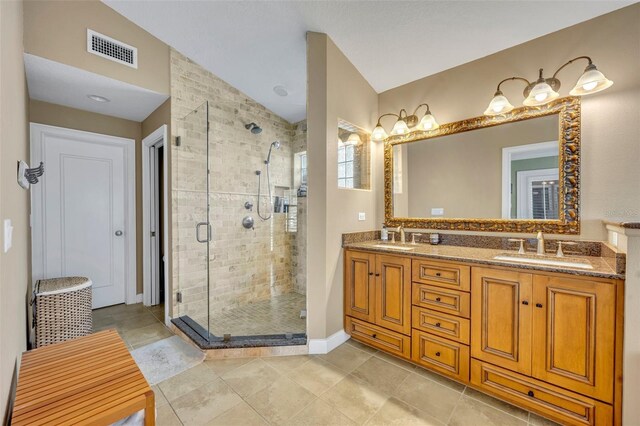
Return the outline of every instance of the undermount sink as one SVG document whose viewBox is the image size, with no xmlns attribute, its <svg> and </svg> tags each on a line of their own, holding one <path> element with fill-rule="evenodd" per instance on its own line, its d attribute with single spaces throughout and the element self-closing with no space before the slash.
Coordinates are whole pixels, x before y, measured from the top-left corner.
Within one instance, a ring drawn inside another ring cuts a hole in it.
<svg viewBox="0 0 640 426">
<path fill-rule="evenodd" d="M 372 247 L 381 248 L 394 250 L 405 251 L 410 251 L 414 250 L 414 247 L 410 247 L 398 245 L 388 244 L 377 244 Z"/>
<path fill-rule="evenodd" d="M 555 266 L 584 269 L 593 269 L 593 266 L 586 260 L 566 260 L 537 257 L 530 257 L 511 255 L 498 255 L 494 257 L 495 260 L 499 260 L 513 262 L 535 264 L 540 265 Z"/>
</svg>

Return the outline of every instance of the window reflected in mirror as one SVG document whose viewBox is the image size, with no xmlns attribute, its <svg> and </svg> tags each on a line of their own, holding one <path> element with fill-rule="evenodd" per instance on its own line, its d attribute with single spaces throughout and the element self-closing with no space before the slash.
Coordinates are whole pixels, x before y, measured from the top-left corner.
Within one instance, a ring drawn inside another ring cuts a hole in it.
<svg viewBox="0 0 640 426">
<path fill-rule="evenodd" d="M 337 156 L 337 184 L 340 189 L 370 189 L 371 159 L 370 137 L 369 133 L 358 127 L 343 120 L 338 120 L 338 127 Z"/>
</svg>

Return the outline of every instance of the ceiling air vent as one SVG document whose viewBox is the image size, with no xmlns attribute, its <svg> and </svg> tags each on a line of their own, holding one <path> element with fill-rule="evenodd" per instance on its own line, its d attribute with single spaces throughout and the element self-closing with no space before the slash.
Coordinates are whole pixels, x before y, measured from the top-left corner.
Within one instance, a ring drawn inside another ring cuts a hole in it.
<svg viewBox="0 0 640 426">
<path fill-rule="evenodd" d="M 137 69 L 137 48 L 128 45 L 124 43 L 89 29 L 87 29 L 87 51 L 94 54 L 102 57 Z"/>
</svg>

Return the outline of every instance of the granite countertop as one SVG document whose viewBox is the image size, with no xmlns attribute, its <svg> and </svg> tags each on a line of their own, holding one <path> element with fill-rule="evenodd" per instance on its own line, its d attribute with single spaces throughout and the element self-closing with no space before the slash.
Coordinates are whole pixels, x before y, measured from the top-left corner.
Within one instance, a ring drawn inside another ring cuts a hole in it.
<svg viewBox="0 0 640 426">
<path fill-rule="evenodd" d="M 382 244 L 392 244 L 377 240 L 344 244 L 344 248 L 365 250 L 390 254 L 414 257 L 422 257 L 445 260 L 466 262 L 480 264 L 515 267 L 523 269 L 564 273 L 577 275 L 613 279 L 625 279 L 624 274 L 617 273 L 602 257 L 590 256 L 574 256 L 568 255 L 562 258 L 557 258 L 552 254 L 544 255 L 545 259 L 582 263 L 586 261 L 593 266 L 593 269 L 584 269 L 565 266 L 530 264 L 494 259 L 497 255 L 506 255 L 520 257 L 515 250 L 508 250 L 439 245 L 433 245 L 421 243 L 415 245 L 407 244 L 403 246 L 415 248 L 410 251 L 406 251 L 374 246 Z M 527 252 L 526 257 L 538 257 L 535 253 Z M 402 245 L 397 243 L 394 245 Z"/>
</svg>

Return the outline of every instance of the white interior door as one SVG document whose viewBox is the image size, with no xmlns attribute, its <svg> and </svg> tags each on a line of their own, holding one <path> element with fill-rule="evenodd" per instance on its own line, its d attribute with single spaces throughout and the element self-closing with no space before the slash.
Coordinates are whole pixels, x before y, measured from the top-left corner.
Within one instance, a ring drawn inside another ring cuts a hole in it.
<svg viewBox="0 0 640 426">
<path fill-rule="evenodd" d="M 41 125 L 31 124 L 32 163 L 44 162 L 45 174 L 40 184 L 35 185 L 32 190 L 34 279 L 79 275 L 89 277 L 93 283 L 93 308 L 134 301 L 127 297 L 127 287 L 136 286 L 130 275 L 131 263 L 135 262 L 134 204 L 130 200 L 130 182 L 133 178 L 129 168 L 133 157 L 130 153 L 134 144 L 133 140 Z M 130 250 L 132 240 L 134 249 Z"/>
</svg>

